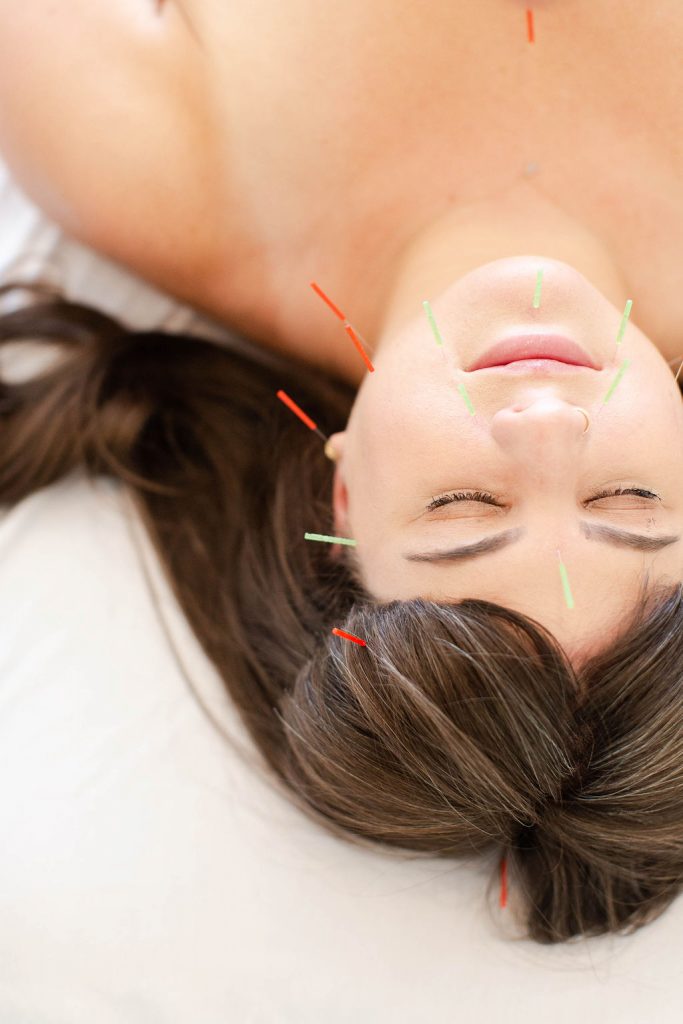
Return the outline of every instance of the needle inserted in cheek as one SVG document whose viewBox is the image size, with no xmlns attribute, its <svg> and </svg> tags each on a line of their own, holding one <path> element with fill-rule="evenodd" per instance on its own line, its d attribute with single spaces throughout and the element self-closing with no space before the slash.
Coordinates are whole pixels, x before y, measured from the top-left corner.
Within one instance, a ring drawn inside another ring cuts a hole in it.
<svg viewBox="0 0 683 1024">
<path fill-rule="evenodd" d="M 631 360 L 624 360 L 611 384 L 607 393 L 600 404 L 599 410 L 595 418 L 597 419 L 601 414 L 605 406 L 611 397 L 622 378 L 626 370 L 630 365 Z"/>
<path fill-rule="evenodd" d="M 631 311 L 633 303 L 631 299 L 629 299 L 626 304 L 616 341 L 617 346 L 621 343 Z"/>
<path fill-rule="evenodd" d="M 445 359 L 446 357 L 443 341 L 436 323 L 429 301 L 425 299 L 422 304 L 428 319 L 437 344 L 440 347 Z M 475 416 L 475 411 L 464 382 L 459 382 L 457 386 L 459 392 L 465 403 L 470 415 Z M 450 373 L 450 368 L 446 360 L 446 364 Z"/>
<path fill-rule="evenodd" d="M 624 360 L 605 397 L 603 400 L 603 405 L 607 403 L 624 374 L 630 364 L 630 360 Z"/>
<path fill-rule="evenodd" d="M 615 365 L 617 360 L 619 352 L 619 346 L 621 345 L 626 327 L 630 316 L 633 303 L 631 299 L 628 299 L 622 317 L 616 340 L 612 361 Z"/>
</svg>

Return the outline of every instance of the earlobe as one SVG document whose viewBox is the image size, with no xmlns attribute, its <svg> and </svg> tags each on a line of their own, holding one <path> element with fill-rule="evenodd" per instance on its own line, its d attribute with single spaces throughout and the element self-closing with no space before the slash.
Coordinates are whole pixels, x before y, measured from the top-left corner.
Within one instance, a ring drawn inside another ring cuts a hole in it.
<svg viewBox="0 0 683 1024">
<path fill-rule="evenodd" d="M 345 442 L 345 431 L 332 434 L 328 439 L 324 447 L 324 451 L 326 456 L 336 463 L 342 456 Z"/>
<path fill-rule="evenodd" d="M 339 466 L 335 471 L 333 486 L 333 514 L 335 533 L 338 536 L 348 537 L 348 491 Z"/>
<path fill-rule="evenodd" d="M 332 507 L 335 533 L 339 536 L 348 536 L 348 492 L 343 467 L 343 456 L 345 433 L 341 432 L 331 436 L 328 442 L 334 449 L 336 456 L 336 465 L 334 474 L 332 494 Z"/>
</svg>

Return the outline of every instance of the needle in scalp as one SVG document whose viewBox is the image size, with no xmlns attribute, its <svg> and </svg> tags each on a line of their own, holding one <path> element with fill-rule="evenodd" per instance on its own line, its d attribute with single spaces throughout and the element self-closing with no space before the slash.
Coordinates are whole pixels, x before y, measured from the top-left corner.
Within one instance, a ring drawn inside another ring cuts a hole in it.
<svg viewBox="0 0 683 1024">
<path fill-rule="evenodd" d="M 304 539 L 313 541 L 326 542 L 336 544 L 342 544 L 352 546 L 356 546 L 357 544 L 356 540 L 334 536 L 322 535 L 314 533 L 305 532 Z"/>
<path fill-rule="evenodd" d="M 507 904 L 507 857 L 503 857 L 500 864 L 501 881 L 500 896 L 500 905 L 503 909 Z"/>
<path fill-rule="evenodd" d="M 362 646 L 367 646 L 366 641 L 354 635 L 343 630 L 336 628 L 331 629 L 333 634 L 340 637 Z"/>
<path fill-rule="evenodd" d="M 284 390 L 280 389 L 277 393 L 277 397 L 310 429 L 318 434 L 324 441 L 328 442 L 328 438 L 320 430 L 315 422 L 290 398 Z"/>
</svg>

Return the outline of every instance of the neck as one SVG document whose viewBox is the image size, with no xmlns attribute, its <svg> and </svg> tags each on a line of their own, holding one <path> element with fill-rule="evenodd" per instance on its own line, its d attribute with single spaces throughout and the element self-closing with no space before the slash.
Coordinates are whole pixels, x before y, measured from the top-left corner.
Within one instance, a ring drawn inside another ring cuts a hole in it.
<svg viewBox="0 0 683 1024">
<path fill-rule="evenodd" d="M 375 346 L 376 352 L 386 338 L 392 336 L 407 322 L 421 313 L 423 299 L 431 300 L 455 281 L 481 265 L 503 258 L 528 254 L 543 256 L 566 262 L 579 271 L 618 308 L 623 308 L 627 297 L 627 288 L 620 268 L 602 240 L 570 214 L 545 198 L 527 181 L 517 182 L 501 195 L 477 200 L 444 212 L 412 238 L 398 255 Z"/>
</svg>

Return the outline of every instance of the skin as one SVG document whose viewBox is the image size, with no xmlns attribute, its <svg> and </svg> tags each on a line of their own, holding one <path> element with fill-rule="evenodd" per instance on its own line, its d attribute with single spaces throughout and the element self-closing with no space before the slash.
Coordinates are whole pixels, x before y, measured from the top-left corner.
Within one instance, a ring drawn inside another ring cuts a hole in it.
<svg viewBox="0 0 683 1024">
<path fill-rule="evenodd" d="M 580 522 L 613 526 L 654 537 L 679 534 L 683 529 L 683 411 L 679 389 L 669 364 L 631 317 L 618 347 L 616 341 L 627 299 L 618 262 L 585 227 L 566 218 L 558 235 L 558 216 L 530 195 L 526 213 L 533 226 L 534 249 L 527 248 L 517 213 L 505 199 L 475 204 L 465 213 L 436 223 L 406 252 L 385 317 L 385 327 L 373 352 L 374 373 L 365 373 L 346 429 L 331 438 L 338 456 L 333 493 L 335 531 L 357 541 L 356 553 L 365 585 L 379 601 L 421 596 L 444 601 L 478 596 L 527 614 L 551 630 L 576 665 L 616 634 L 647 573 L 651 582 L 680 581 L 683 553 L 680 540 L 656 552 L 614 547 L 594 539 Z M 601 369 L 515 371 L 503 367 L 469 372 L 463 370 L 499 339 L 527 328 L 557 331 L 577 340 Z M 404 555 L 472 543 L 509 527 L 525 531 L 515 544 L 466 561 L 433 563 L 405 560 Z M 431 500 L 448 492 L 488 490 L 503 507 L 467 500 L 426 511 Z M 630 486 L 653 492 L 658 498 L 625 495 L 590 501 L 597 492 Z M 575 606 L 568 609 L 559 573 L 558 548 L 567 571 Z M 428 298 L 445 345 L 439 348 L 421 304 Z M 603 400 L 625 358 L 631 363 L 607 403 Z M 544 269 L 540 308 L 532 308 L 537 271 Z M 472 416 L 456 387 L 463 381 L 476 413 Z M 577 405 L 589 411 L 590 429 L 584 434 L 585 420 Z"/>
<path fill-rule="evenodd" d="M 530 615 L 550 628 L 576 660 L 610 638 L 630 606 L 642 579 L 680 581 L 680 543 L 653 553 L 611 548 L 585 536 L 580 518 L 657 535 L 681 530 L 681 396 L 674 381 L 683 308 L 677 274 L 683 225 L 679 55 L 683 29 L 678 2 L 661 3 L 655 20 L 638 4 L 556 5 L 538 9 L 539 44 L 530 48 L 518 6 L 493 0 L 434 4 L 427 19 L 420 5 L 404 5 L 398 20 L 393 2 L 353 0 L 331 15 L 312 2 L 260 2 L 255 13 L 214 0 L 124 0 L 108 6 L 73 0 L 67 9 L 48 0 L 0 1 L 0 101 L 0 151 L 29 196 L 71 235 L 263 345 L 336 373 L 360 388 L 347 428 L 333 439 L 340 454 L 332 498 L 337 532 L 354 538 L 365 583 L 376 597 L 488 598 Z M 468 373 L 462 369 L 501 336 L 524 326 L 553 328 L 578 339 L 602 368 L 571 374 Z M 505 526 L 527 531 L 515 545 L 457 564 L 405 561 L 404 553 L 478 540 Z M 317 279 L 370 342 L 376 373 L 368 374 L 334 318 L 307 286 Z M 427 503 L 447 491 L 489 490 L 504 507 L 462 502 L 426 514 Z M 652 490 L 661 500 L 625 495 L 587 504 L 596 491 L 621 485 Z M 567 567 L 576 608 L 565 607 L 555 549 Z M 446 345 L 438 348 L 421 306 L 429 298 Z M 623 357 L 632 363 L 607 405 L 601 404 Z M 634 308 L 615 362 L 616 334 L 628 298 Z M 544 268 L 541 307 L 531 308 L 538 268 Z M 456 387 L 464 380 L 477 414 L 471 417 Z M 577 405 L 589 410 L 592 424 L 587 434 Z M 523 170 L 531 159 L 541 170 L 525 181 Z"/>
</svg>

